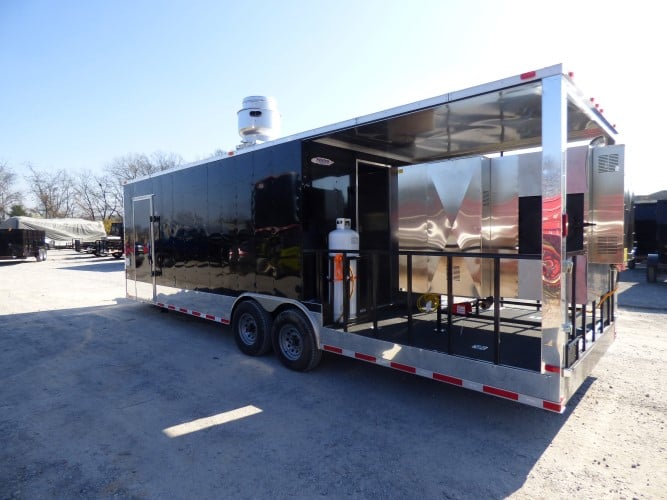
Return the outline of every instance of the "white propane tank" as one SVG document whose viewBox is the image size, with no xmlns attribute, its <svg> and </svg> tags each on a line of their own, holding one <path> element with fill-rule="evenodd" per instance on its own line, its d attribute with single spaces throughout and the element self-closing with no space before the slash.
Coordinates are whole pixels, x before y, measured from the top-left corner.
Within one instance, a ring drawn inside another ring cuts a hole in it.
<svg viewBox="0 0 667 500">
<path fill-rule="evenodd" d="M 344 313 L 344 285 L 343 253 L 330 252 L 330 274 L 333 284 L 333 310 L 335 322 L 342 322 Z M 328 236 L 329 243 L 328 250 L 359 250 L 359 234 L 355 231 L 351 229 L 351 219 L 345 218 L 336 218 L 336 229 L 330 232 Z M 349 265 L 350 280 L 349 291 L 350 295 L 349 304 L 349 319 L 355 318 L 357 314 L 357 282 L 356 278 L 357 268 L 357 261 L 351 257 L 358 257 L 357 253 L 347 253 Z"/>
<path fill-rule="evenodd" d="M 260 96 L 249 96 L 243 99 L 242 109 L 237 112 L 238 122 L 238 131 L 243 143 L 249 145 L 255 144 L 258 141 L 268 141 L 277 137 L 279 133 L 280 125 L 280 115 L 278 111 L 276 100 L 272 97 Z"/>
</svg>

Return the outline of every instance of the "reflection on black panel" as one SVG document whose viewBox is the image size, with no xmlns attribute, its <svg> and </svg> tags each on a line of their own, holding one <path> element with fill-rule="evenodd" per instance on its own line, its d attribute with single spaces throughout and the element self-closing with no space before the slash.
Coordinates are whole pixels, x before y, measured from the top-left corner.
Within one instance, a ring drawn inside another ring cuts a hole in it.
<svg viewBox="0 0 667 500">
<path fill-rule="evenodd" d="M 255 228 L 256 272 L 261 275 L 269 275 L 276 279 L 281 278 L 286 275 L 299 276 L 301 259 L 300 248 L 299 199 L 298 177 L 295 171 L 275 177 L 273 176 L 262 179 L 255 183 L 253 194 L 253 220 Z"/>
<path fill-rule="evenodd" d="M 155 213 L 161 219 L 155 223 L 156 279 L 158 285 L 234 295 L 246 291 L 267 293 L 299 299 L 301 290 L 301 262 L 300 252 L 302 231 L 299 217 L 300 207 L 300 144 L 294 142 L 218 160 L 159 176 L 128 186 L 127 191 L 135 196 L 154 193 Z"/>
<path fill-rule="evenodd" d="M 578 252 L 583 251 L 584 247 L 584 193 L 579 194 L 567 194 L 566 205 L 566 211 L 568 218 L 568 229 L 566 241 L 566 252 Z"/>
<path fill-rule="evenodd" d="M 519 254 L 541 254 L 542 250 L 542 196 L 527 196 L 525 197 L 519 197 Z"/>
</svg>

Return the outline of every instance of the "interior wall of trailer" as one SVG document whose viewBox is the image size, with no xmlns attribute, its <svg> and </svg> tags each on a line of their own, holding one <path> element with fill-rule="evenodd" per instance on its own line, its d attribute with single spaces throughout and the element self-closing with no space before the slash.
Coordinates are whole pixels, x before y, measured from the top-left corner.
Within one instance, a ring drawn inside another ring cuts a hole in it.
<svg viewBox="0 0 667 500">
<path fill-rule="evenodd" d="M 303 169 L 304 249 L 308 252 L 320 251 L 328 247 L 328 234 L 336 228 L 336 218 L 350 218 L 352 228 L 359 233 L 360 248 L 363 256 L 375 251 L 379 272 L 376 277 L 377 303 L 384 304 L 391 302 L 393 293 L 397 288 L 397 262 L 394 254 L 398 246 L 393 231 L 397 221 L 396 202 L 396 176 L 397 166 L 382 158 L 347 149 L 314 143 L 306 143 L 303 147 Z M 370 266 L 370 260 L 363 258 L 359 260 L 353 286 L 358 287 L 359 306 L 362 311 L 366 307 Z M 304 278 L 304 297 L 318 296 L 316 280 Z M 315 269 L 314 255 L 305 256 L 306 269 Z M 329 264 L 326 259 L 321 264 L 325 269 Z"/>
</svg>

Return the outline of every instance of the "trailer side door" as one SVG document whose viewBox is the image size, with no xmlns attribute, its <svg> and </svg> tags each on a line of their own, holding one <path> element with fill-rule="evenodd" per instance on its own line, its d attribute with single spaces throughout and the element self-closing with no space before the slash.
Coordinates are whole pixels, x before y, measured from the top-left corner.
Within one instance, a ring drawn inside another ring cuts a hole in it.
<svg viewBox="0 0 667 500">
<path fill-rule="evenodd" d="M 130 231 L 127 231 L 126 252 L 126 267 L 127 289 L 128 296 L 142 300 L 153 301 L 156 296 L 154 245 L 154 224 L 156 220 L 153 208 L 153 194 L 132 198 L 132 214 Z"/>
</svg>

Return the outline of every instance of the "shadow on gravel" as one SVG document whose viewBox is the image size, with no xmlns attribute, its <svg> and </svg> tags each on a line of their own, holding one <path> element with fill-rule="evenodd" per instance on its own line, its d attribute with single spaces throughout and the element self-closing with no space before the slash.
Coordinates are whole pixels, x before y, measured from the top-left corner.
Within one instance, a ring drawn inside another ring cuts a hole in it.
<svg viewBox="0 0 667 500">
<path fill-rule="evenodd" d="M 88 496 L 202 498 L 218 496 L 222 486 L 247 498 L 318 498 L 504 498 L 518 491 L 595 379 L 589 378 L 571 401 L 563 416 L 453 386 L 327 353 L 318 368 L 305 374 L 285 369 L 274 356 L 248 357 L 238 351 L 229 327 L 137 303 L 121 303 L 111 306 L 3 316 L 4 332 L 0 337 L 0 391 L 4 412 L 0 421 L 0 498 L 19 491 L 28 498 Z M 165 437 L 164 428 L 249 405 L 262 409 L 258 415 L 177 438 Z M 256 466 L 263 463 L 261 481 L 256 480 Z"/>
<path fill-rule="evenodd" d="M 618 305 L 622 308 L 634 308 L 664 312 L 667 311 L 667 275 L 663 274 L 659 276 L 657 281 L 653 283 L 649 283 L 646 278 L 646 270 L 644 266 L 628 269 L 620 273 L 618 285 Z"/>
<path fill-rule="evenodd" d="M 31 262 L 27 260 L 0 260 L 0 267 L 11 266 L 22 263 Z M 34 258 L 33 260 L 32 258 L 32 262 L 35 262 Z"/>
<path fill-rule="evenodd" d="M 69 266 L 62 269 L 80 271 L 103 272 L 116 272 L 124 270 L 124 261 L 116 259 L 112 257 L 111 258 L 102 260 L 98 260 L 94 261 L 94 263 L 77 266 Z"/>
</svg>

